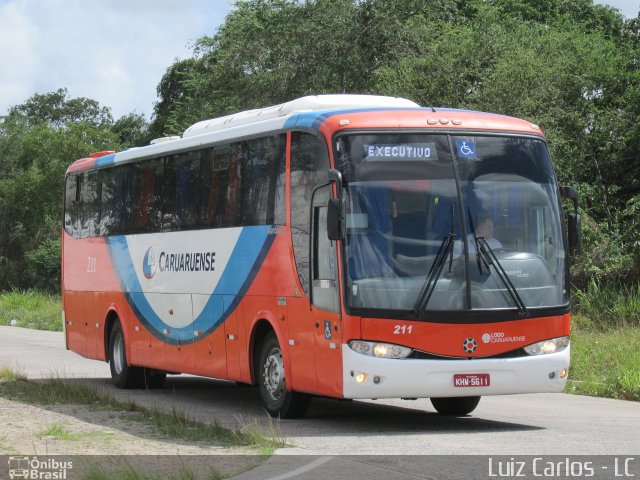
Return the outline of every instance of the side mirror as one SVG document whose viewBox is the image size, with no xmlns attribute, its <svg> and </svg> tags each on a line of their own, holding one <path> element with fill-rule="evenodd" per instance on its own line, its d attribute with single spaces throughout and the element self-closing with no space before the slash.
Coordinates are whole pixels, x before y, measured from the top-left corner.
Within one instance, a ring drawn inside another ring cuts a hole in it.
<svg viewBox="0 0 640 480">
<path fill-rule="evenodd" d="M 572 254 L 577 251 L 581 248 L 582 240 L 582 236 L 581 219 L 579 213 L 570 213 L 568 216 L 568 241 L 569 253 Z"/>
<path fill-rule="evenodd" d="M 327 235 L 329 240 L 335 241 L 343 239 L 343 221 L 341 213 L 341 201 L 337 198 L 332 198 L 328 200 L 327 217 Z"/>
<path fill-rule="evenodd" d="M 561 197 L 571 199 L 574 205 L 574 212 L 569 214 L 567 218 L 568 222 L 567 226 L 568 230 L 568 243 L 569 253 L 572 254 L 581 248 L 582 240 L 581 218 L 578 212 L 579 193 L 573 188 L 568 186 L 562 186 L 560 190 Z"/>
</svg>

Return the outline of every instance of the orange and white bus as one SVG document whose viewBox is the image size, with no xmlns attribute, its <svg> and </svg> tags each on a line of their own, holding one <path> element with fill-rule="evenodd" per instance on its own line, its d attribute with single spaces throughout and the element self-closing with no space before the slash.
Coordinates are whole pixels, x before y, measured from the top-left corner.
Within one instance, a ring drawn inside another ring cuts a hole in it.
<svg viewBox="0 0 640 480">
<path fill-rule="evenodd" d="M 422 108 L 407 99 L 359 95 L 326 95 L 301 98 L 284 104 L 197 123 L 178 136 L 121 152 L 99 152 L 72 164 L 66 172 L 62 286 L 66 347 L 84 356 L 109 362 L 114 383 L 119 388 L 161 387 L 167 374 L 186 373 L 258 385 L 267 412 L 278 417 L 303 416 L 313 395 L 346 399 L 429 398 L 440 414 L 469 414 L 483 395 L 563 391 L 569 367 L 568 245 L 577 239 L 578 215 L 571 213 L 569 241 L 563 227 L 560 194 L 543 134 L 537 125 L 511 117 L 461 110 Z"/>
</svg>

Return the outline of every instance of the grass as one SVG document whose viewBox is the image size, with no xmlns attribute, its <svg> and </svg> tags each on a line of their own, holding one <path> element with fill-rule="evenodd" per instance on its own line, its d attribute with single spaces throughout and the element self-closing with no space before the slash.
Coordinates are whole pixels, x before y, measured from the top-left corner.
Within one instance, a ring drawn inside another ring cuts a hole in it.
<svg viewBox="0 0 640 480">
<path fill-rule="evenodd" d="M 576 313 L 582 316 L 582 324 L 589 329 L 604 331 L 612 329 L 625 329 L 629 327 L 640 328 L 640 285 L 603 285 L 592 281 L 584 291 L 577 290 L 572 294 Z"/>
<path fill-rule="evenodd" d="M 61 424 L 52 424 L 46 429 L 42 431 L 37 434 L 38 438 L 46 438 L 46 437 L 58 440 L 69 441 L 76 441 L 80 440 L 82 436 L 78 434 L 72 432 L 65 426 Z"/>
<path fill-rule="evenodd" d="M 14 319 L 16 326 L 41 330 L 62 331 L 62 326 L 61 313 L 62 309 L 60 296 L 43 293 L 32 290 L 24 291 L 13 290 L 13 291 L 0 293 L 0 325 L 11 325 Z"/>
<path fill-rule="evenodd" d="M 575 291 L 573 295 L 574 311 L 572 334 L 572 353 L 570 375 L 566 392 L 622 399 L 640 401 L 640 285 L 605 285 L 592 281 L 584 291 Z"/>
<path fill-rule="evenodd" d="M 272 423 L 265 433 L 257 422 L 244 425 L 238 430 L 231 430 L 221 426 L 215 418 L 207 424 L 196 421 L 184 414 L 175 410 L 170 413 L 163 412 L 157 409 L 151 409 L 138 405 L 132 401 L 121 402 L 106 394 L 99 392 L 93 387 L 57 378 L 52 378 L 40 381 L 29 380 L 7 368 L 1 368 L 0 373 L 0 396 L 14 401 L 44 405 L 58 404 L 88 405 L 94 408 L 122 411 L 137 412 L 162 435 L 171 438 L 197 442 L 211 443 L 231 447 L 249 447 L 258 449 L 264 454 L 271 454 L 275 449 L 288 446 Z"/>
<path fill-rule="evenodd" d="M 640 329 L 636 327 L 625 327 L 601 331 L 584 325 L 590 325 L 593 321 L 577 315 L 575 319 L 572 334 L 572 354 L 570 374 L 567 392 L 622 399 L 640 401 Z"/>
</svg>

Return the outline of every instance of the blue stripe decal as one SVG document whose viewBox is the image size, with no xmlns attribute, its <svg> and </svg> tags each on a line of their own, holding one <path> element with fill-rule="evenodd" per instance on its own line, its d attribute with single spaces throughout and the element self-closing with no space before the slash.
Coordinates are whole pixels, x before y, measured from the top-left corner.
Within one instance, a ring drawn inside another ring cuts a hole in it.
<svg viewBox="0 0 640 480">
<path fill-rule="evenodd" d="M 329 118 L 335 115 L 345 115 L 353 113 L 363 113 L 389 111 L 404 111 L 427 110 L 414 107 L 373 107 L 371 108 L 356 108 L 348 109 L 344 108 L 300 113 L 289 117 L 285 123 L 284 128 L 288 129 L 296 127 L 305 127 L 317 129 Z"/>
<path fill-rule="evenodd" d="M 179 328 L 169 326 L 158 316 L 149 303 L 137 277 L 125 236 L 107 237 L 110 256 L 123 292 L 130 306 L 142 324 L 157 338 L 168 344 L 189 344 L 202 339 L 219 328 L 233 311 L 251 285 L 273 242 L 275 235 L 268 233 L 272 226 L 261 226 L 257 227 L 244 227 L 239 237 L 217 286 L 210 296 L 202 311 L 192 324 Z M 235 301 L 225 305 L 221 312 L 220 305 L 222 295 L 235 295 Z M 198 329 L 205 330 L 201 336 L 194 338 L 194 325 L 198 325 Z M 170 334 L 164 334 L 163 330 L 168 330 Z"/>
<path fill-rule="evenodd" d="M 289 129 L 296 127 L 305 127 L 317 129 L 330 117 L 336 115 L 345 115 L 353 113 L 382 112 L 380 111 L 413 111 L 420 110 L 428 112 L 432 112 L 431 107 L 423 107 L 419 108 L 413 107 L 373 107 L 371 108 L 358 108 L 346 109 L 346 108 L 308 112 L 301 113 L 290 116 L 285 123 L 284 128 Z M 491 115 L 510 118 L 504 115 L 496 113 L 479 112 L 474 110 L 470 110 L 449 108 L 443 108 L 435 107 L 436 113 L 482 113 L 486 115 Z"/>
<path fill-rule="evenodd" d="M 114 154 L 111 154 L 96 158 L 95 167 L 100 167 L 113 164 L 115 161 L 116 153 L 112 153 Z"/>
</svg>

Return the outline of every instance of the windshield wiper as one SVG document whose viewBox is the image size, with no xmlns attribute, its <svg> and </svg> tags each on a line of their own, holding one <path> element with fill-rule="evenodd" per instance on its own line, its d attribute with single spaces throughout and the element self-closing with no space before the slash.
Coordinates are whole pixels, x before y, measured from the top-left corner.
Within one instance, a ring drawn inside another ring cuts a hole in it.
<svg viewBox="0 0 640 480">
<path fill-rule="evenodd" d="M 449 270 L 451 272 L 453 256 L 453 247 L 456 235 L 451 233 L 444 238 L 427 276 L 427 279 L 419 295 L 414 307 L 414 312 L 417 316 L 423 313 L 434 291 L 445 264 L 449 254 Z"/>
<path fill-rule="evenodd" d="M 499 278 L 509 293 L 514 303 L 518 309 L 519 315 L 526 315 L 528 311 L 526 306 L 522 300 L 516 288 L 511 281 L 509 277 L 491 248 L 488 244 L 484 237 L 475 237 L 477 249 L 478 265 L 480 266 L 482 261 L 487 267 L 492 264 Z"/>
</svg>

